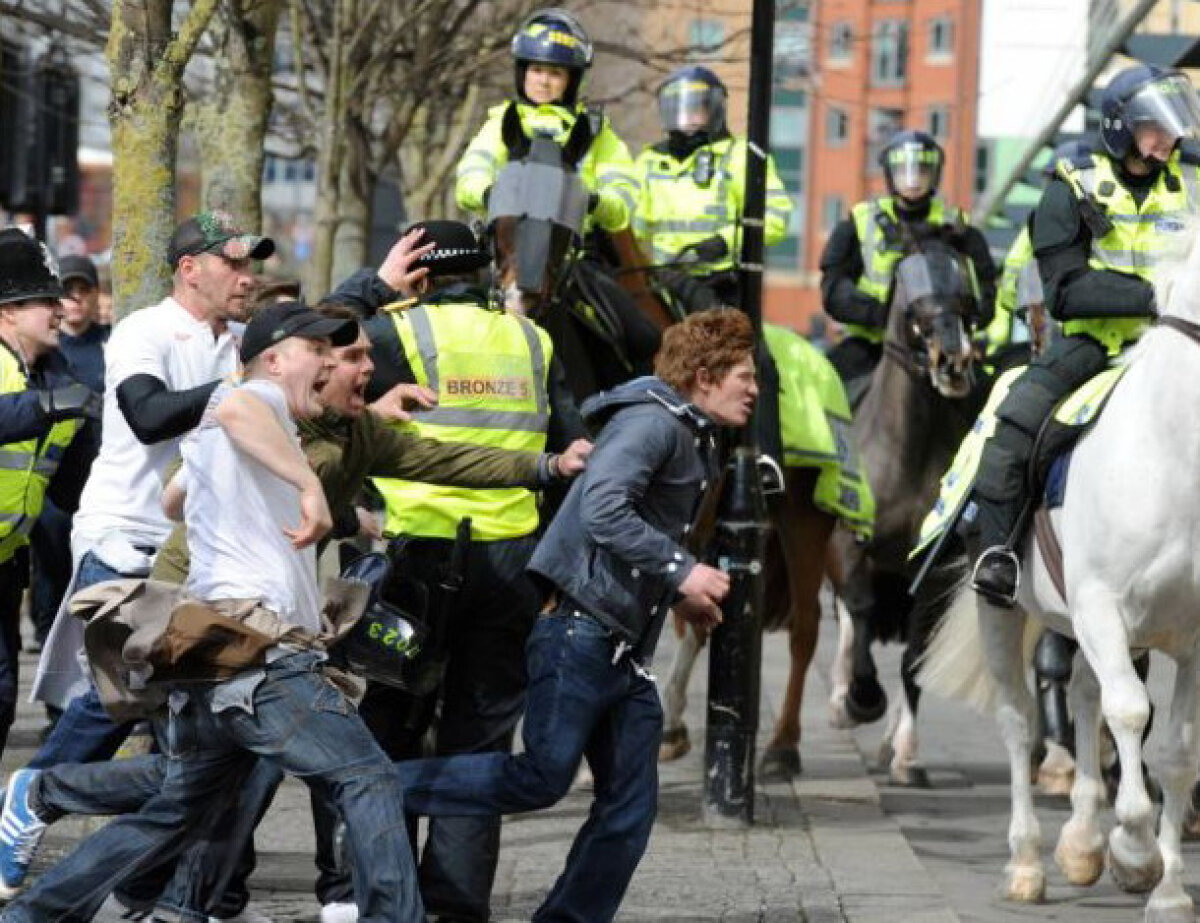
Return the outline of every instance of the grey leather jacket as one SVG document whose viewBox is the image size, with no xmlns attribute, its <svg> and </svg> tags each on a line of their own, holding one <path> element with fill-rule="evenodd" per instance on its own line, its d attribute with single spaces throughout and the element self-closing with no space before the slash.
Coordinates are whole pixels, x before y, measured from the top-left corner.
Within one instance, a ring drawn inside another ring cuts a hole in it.
<svg viewBox="0 0 1200 923">
<path fill-rule="evenodd" d="M 650 657 L 668 607 L 679 597 L 679 586 L 697 562 L 682 544 L 705 493 L 718 474 L 715 423 L 658 378 L 643 377 L 588 399 L 582 409 L 586 423 L 599 433 L 585 471 L 578 477 L 534 554 L 528 570 L 547 589 L 557 588 L 572 604 L 596 619 L 633 647 L 637 657 Z"/>
</svg>

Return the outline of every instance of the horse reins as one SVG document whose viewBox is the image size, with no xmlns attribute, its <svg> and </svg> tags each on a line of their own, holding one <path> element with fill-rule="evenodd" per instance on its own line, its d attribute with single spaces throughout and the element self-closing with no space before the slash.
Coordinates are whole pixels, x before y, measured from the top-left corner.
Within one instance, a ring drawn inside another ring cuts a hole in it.
<svg viewBox="0 0 1200 923">
<path fill-rule="evenodd" d="M 1186 337 L 1194 343 L 1200 346 L 1200 324 L 1172 315 L 1161 315 L 1156 319 L 1156 324 L 1172 329 Z"/>
</svg>

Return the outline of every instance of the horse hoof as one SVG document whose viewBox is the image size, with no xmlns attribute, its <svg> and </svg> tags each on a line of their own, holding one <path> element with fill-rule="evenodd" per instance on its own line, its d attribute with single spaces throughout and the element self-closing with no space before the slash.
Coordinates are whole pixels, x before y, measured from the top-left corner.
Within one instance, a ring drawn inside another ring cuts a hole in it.
<svg viewBox="0 0 1200 923">
<path fill-rule="evenodd" d="M 1107 852 L 1107 863 L 1110 874 L 1119 888 L 1128 893 L 1146 893 L 1154 889 L 1160 881 L 1164 871 L 1163 860 L 1156 843 L 1152 843 L 1153 850 L 1148 856 L 1147 862 L 1126 861 L 1117 855 L 1118 850 L 1114 849 L 1114 841 L 1119 842 L 1120 827 L 1113 831 Z"/>
<path fill-rule="evenodd" d="M 1074 771 L 1048 771 L 1042 767 L 1037 774 L 1037 783 L 1040 790 L 1044 795 L 1053 796 L 1069 796 L 1074 784 Z"/>
<path fill-rule="evenodd" d="M 1008 901 L 1020 903 L 1040 903 L 1045 899 L 1046 881 L 1044 870 L 1039 866 L 1024 866 L 1020 867 L 1009 867 L 1006 871 L 1006 879 L 1001 896 Z"/>
<path fill-rule="evenodd" d="M 880 720 L 887 713 L 888 701 L 886 693 L 876 680 L 856 680 L 849 685 L 845 700 L 845 709 L 849 717 L 860 724 L 869 724 Z"/>
<path fill-rule="evenodd" d="M 801 758 L 796 748 L 781 748 L 765 750 L 760 763 L 759 774 L 764 781 L 789 781 L 802 774 L 802 767 Z"/>
<path fill-rule="evenodd" d="M 916 764 L 901 768 L 892 767 L 889 771 L 889 783 L 894 786 L 916 789 L 931 789 L 932 785 L 927 770 L 922 766 Z"/>
<path fill-rule="evenodd" d="M 1091 853 L 1078 853 L 1067 850 L 1060 841 L 1054 852 L 1054 860 L 1066 879 L 1073 885 L 1087 887 L 1096 883 L 1102 875 L 1104 867 L 1104 854 L 1102 849 Z"/>
<path fill-rule="evenodd" d="M 1144 917 L 1145 923 L 1194 923 L 1195 919 L 1193 901 L 1185 894 L 1170 899 L 1157 901 L 1152 898 L 1147 906 Z"/>
<path fill-rule="evenodd" d="M 844 693 L 831 697 L 829 704 L 829 727 L 836 729 L 848 730 L 856 727 L 858 723 L 848 713 L 845 702 L 846 698 Z"/>
<path fill-rule="evenodd" d="M 658 755 L 659 762 L 670 762 L 681 758 L 690 752 L 691 746 L 689 735 L 686 726 L 681 726 L 663 732 Z"/>
</svg>

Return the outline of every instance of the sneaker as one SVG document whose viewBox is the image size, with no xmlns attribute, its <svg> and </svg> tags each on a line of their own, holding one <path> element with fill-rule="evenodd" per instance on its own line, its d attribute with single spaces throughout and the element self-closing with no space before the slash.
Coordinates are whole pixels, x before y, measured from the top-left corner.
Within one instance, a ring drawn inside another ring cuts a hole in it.
<svg viewBox="0 0 1200 923">
<path fill-rule="evenodd" d="M 47 825 L 34 814 L 28 803 L 28 795 L 31 784 L 38 775 L 38 770 L 22 769 L 13 773 L 4 794 L 2 814 L 0 812 L 0 899 L 10 900 L 22 887 L 38 845 Z"/>
<path fill-rule="evenodd" d="M 210 916 L 209 923 L 275 923 L 272 919 L 248 904 L 241 912 L 234 916 L 225 918 Z M 357 910 L 355 918 L 357 920 Z"/>
<path fill-rule="evenodd" d="M 1015 604 L 1015 599 L 1020 577 L 1020 563 L 1015 553 L 1010 549 L 1001 545 L 995 545 L 982 552 L 975 566 L 971 583 L 972 588 L 983 596 L 992 604 L 1004 608 L 1012 608 Z"/>
<path fill-rule="evenodd" d="M 92 923 L 123 923 L 123 921 L 144 921 L 144 923 L 158 923 L 159 919 L 154 914 L 153 908 L 147 909 L 133 909 L 126 906 L 114 894 L 109 894 L 92 919 Z"/>
<path fill-rule="evenodd" d="M 333 902 L 322 906 L 320 917 L 321 923 L 357 923 L 359 915 L 358 907 L 355 903 L 345 902 Z"/>
</svg>

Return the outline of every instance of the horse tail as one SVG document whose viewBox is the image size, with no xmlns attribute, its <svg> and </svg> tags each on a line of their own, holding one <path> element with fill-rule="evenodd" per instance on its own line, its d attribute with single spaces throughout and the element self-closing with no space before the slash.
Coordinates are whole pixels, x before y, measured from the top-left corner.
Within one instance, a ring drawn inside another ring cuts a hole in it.
<svg viewBox="0 0 1200 923">
<path fill-rule="evenodd" d="M 969 572 L 955 589 L 946 595 L 946 608 L 918 664 L 918 681 L 922 689 L 948 699 L 957 699 L 975 710 L 988 714 L 993 712 L 997 703 L 998 688 L 988 664 L 980 624 L 977 593 L 968 585 Z M 1042 627 L 1035 619 L 1026 618 L 1022 642 L 1023 655 L 1022 662 L 1029 663 Z M 1015 611 L 1011 617 L 1022 617 Z"/>
</svg>

